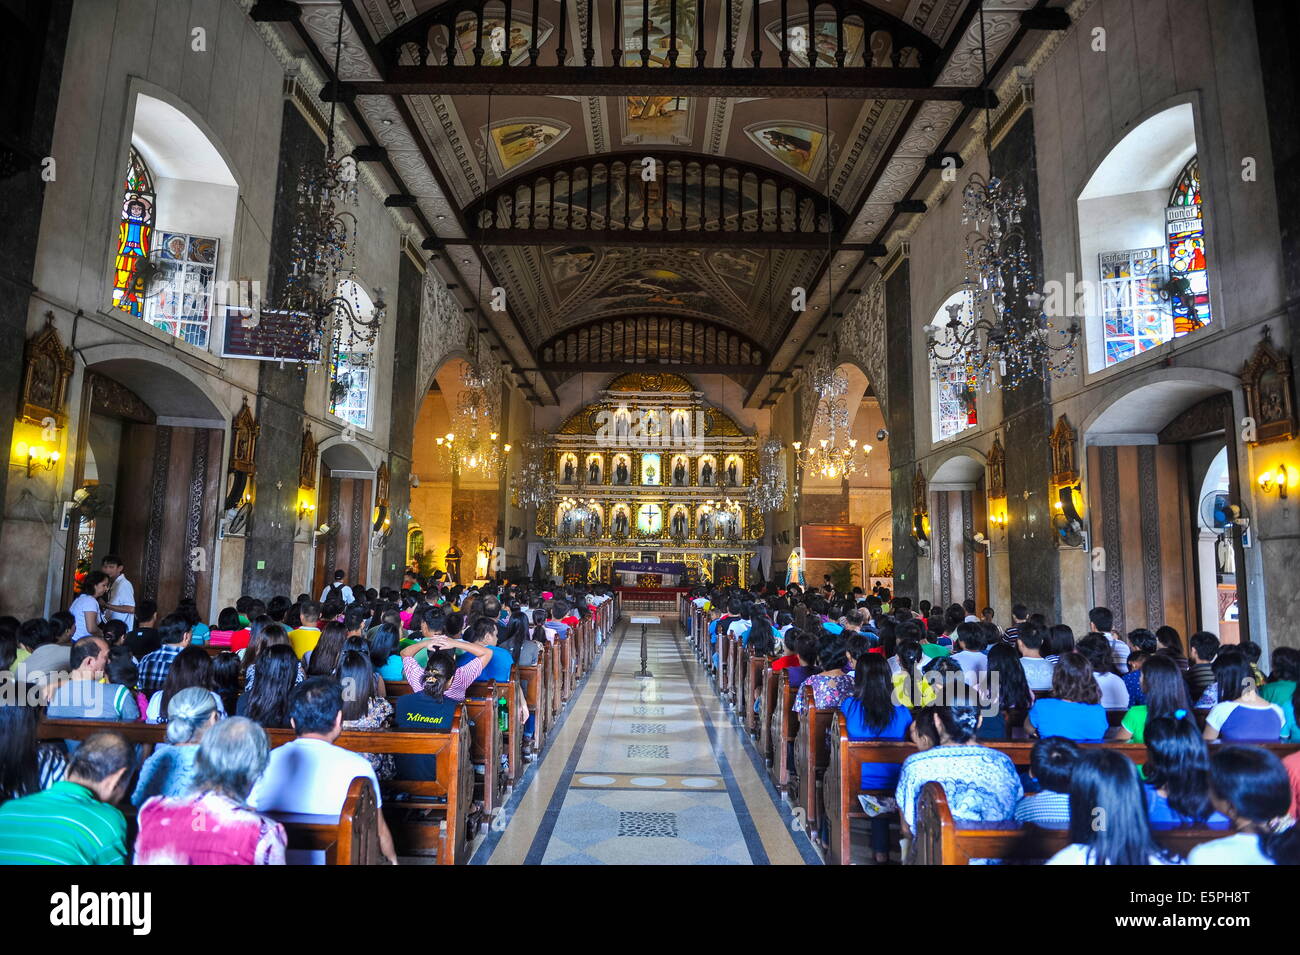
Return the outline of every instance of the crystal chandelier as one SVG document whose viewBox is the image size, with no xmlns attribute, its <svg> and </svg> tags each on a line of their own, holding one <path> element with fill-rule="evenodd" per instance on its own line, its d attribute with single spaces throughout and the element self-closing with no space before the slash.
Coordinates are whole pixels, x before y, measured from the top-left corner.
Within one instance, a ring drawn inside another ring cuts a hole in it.
<svg viewBox="0 0 1300 955">
<path fill-rule="evenodd" d="M 512 479 L 512 493 L 515 506 L 522 508 L 543 508 L 554 498 L 554 480 L 546 464 L 551 441 L 545 436 L 533 432 L 525 439 L 521 448 L 522 458 Z"/>
<path fill-rule="evenodd" d="M 845 398 L 848 382 L 842 373 L 826 364 L 821 364 L 811 373 L 811 387 L 819 395 L 812 429 L 824 428 L 827 436 L 806 448 L 799 440 L 792 444 L 799 478 L 809 475 L 833 480 L 845 478 L 859 470 L 859 453 L 865 457 L 873 449 L 864 443 L 859 449 L 857 440 L 849 436 L 849 417 Z"/>
<path fill-rule="evenodd" d="M 962 223 L 975 226 L 966 236 L 965 263 L 966 315 L 961 304 L 949 306 L 947 322 L 924 327 L 932 367 L 962 365 L 975 386 L 990 391 L 995 379 L 1012 388 L 1031 378 L 1063 375 L 1072 369 L 1080 331 L 1077 320 L 1060 329 L 1045 315 L 1029 241 L 1021 225 L 1027 204 L 1024 186 L 1011 187 L 992 172 L 991 110 L 986 101 L 984 131 L 990 174 L 987 180 L 978 173 L 971 176 L 963 190 Z M 988 74 L 983 11 L 981 6 L 980 19 L 983 78 L 980 89 L 987 90 Z"/>
<path fill-rule="evenodd" d="M 784 468 L 780 460 L 782 445 L 780 441 L 770 437 L 761 450 L 758 474 L 750 483 L 749 492 L 750 501 L 759 512 L 766 514 L 781 510 L 786 506 L 788 491 L 788 484 Z"/>
<path fill-rule="evenodd" d="M 356 160 L 350 155 L 335 155 L 335 102 L 331 106 L 325 156 L 304 162 L 297 186 L 297 200 L 290 240 L 286 274 L 273 309 L 294 317 L 297 323 L 291 332 L 299 339 L 305 353 L 317 353 L 328 337 L 335 354 L 346 343 L 353 362 L 363 361 L 375 341 L 386 315 L 382 289 L 376 289 L 373 308 L 368 315 L 355 294 L 349 295 L 345 289 L 356 285 L 347 281 L 354 275 L 357 237 L 357 216 L 346 209 L 358 206 Z M 340 12 L 334 71 L 337 77 L 341 50 L 342 16 Z"/>
<path fill-rule="evenodd" d="M 585 536 L 588 529 L 597 515 L 597 502 L 593 499 L 584 500 L 571 497 L 564 497 L 559 504 L 559 508 L 562 515 L 559 528 L 561 537 L 568 538 L 575 536 Z"/>
<path fill-rule="evenodd" d="M 492 373 L 480 370 L 467 363 L 462 370 L 461 380 L 464 387 L 457 401 L 453 430 L 436 440 L 436 444 L 446 456 L 453 472 L 458 475 L 493 479 L 503 467 L 511 448 L 510 444 L 501 442 L 499 433 L 495 429 L 495 411 L 492 396 L 498 393 L 496 380 Z"/>
</svg>

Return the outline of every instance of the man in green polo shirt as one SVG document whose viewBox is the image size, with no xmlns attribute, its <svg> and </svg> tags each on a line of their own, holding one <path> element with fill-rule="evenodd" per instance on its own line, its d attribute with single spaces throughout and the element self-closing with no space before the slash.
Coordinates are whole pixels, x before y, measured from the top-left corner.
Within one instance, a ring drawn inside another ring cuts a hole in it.
<svg viewBox="0 0 1300 955">
<path fill-rule="evenodd" d="M 0 865 L 121 865 L 126 862 L 126 822 L 121 812 L 112 804 L 121 798 L 132 769 L 133 749 L 118 733 L 105 732 L 92 735 L 77 748 L 63 779 L 47 789 L 0 805 Z"/>
</svg>

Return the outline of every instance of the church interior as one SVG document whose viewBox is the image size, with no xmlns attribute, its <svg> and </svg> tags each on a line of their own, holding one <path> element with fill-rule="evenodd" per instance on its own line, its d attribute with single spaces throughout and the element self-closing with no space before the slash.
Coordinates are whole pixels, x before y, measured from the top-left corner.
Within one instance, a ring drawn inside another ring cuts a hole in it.
<svg viewBox="0 0 1300 955">
<path fill-rule="evenodd" d="M 837 865 L 1300 862 L 1300 589 L 1300 440 L 1293 369 L 1300 338 L 1300 238 L 1281 211 L 1300 198 L 1300 7 L 1261 0 L 0 0 L 7 24 L 0 277 L 0 447 L 0 737 L 0 862 Z M 216 799 L 248 839 L 168 835 L 168 816 Z M 60 815 L 52 798 L 87 800 L 96 834 L 43 850 L 31 833 Z M 1131 826 L 1088 832 L 1084 815 L 1132 800 Z M 1199 783 L 1173 768 L 1173 736 Z"/>
</svg>

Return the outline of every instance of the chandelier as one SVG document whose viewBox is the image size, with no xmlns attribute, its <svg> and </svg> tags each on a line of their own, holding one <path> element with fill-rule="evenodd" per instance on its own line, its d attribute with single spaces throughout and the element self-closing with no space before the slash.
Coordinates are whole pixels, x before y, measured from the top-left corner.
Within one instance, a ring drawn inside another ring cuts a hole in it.
<svg viewBox="0 0 1300 955">
<path fill-rule="evenodd" d="M 811 386 L 818 398 L 813 424 L 814 433 L 819 427 L 824 428 L 827 436 L 806 447 L 799 441 L 792 443 L 799 478 L 809 475 L 833 480 L 846 478 L 859 470 L 859 454 L 865 457 L 873 449 L 866 443 L 859 448 L 857 440 L 849 436 L 849 416 L 845 398 L 848 384 L 846 376 L 825 362 L 814 369 L 810 377 Z"/>
<path fill-rule="evenodd" d="M 740 519 L 742 508 L 739 502 L 727 497 L 720 501 L 710 500 L 705 503 L 704 507 L 709 511 L 713 512 L 712 529 L 716 531 L 715 537 L 727 539 L 737 539 L 740 535 Z"/>
<path fill-rule="evenodd" d="M 503 467 L 511 448 L 511 444 L 501 442 L 499 433 L 495 429 L 495 408 L 492 396 L 499 393 L 495 376 L 490 372 L 466 364 L 462 369 L 461 380 L 464 387 L 460 394 L 455 411 L 453 430 L 435 441 L 445 456 L 454 474 L 493 479 Z"/>
<path fill-rule="evenodd" d="M 785 470 L 780 460 L 782 445 L 780 441 L 770 437 L 761 450 L 758 472 L 749 487 L 749 495 L 751 503 L 762 514 L 772 513 L 785 507 L 788 493 L 788 485 Z"/>
<path fill-rule="evenodd" d="M 597 501 L 593 498 L 584 500 L 566 496 L 560 501 L 559 506 L 562 516 L 560 522 L 560 537 L 585 536 L 589 527 L 595 532 L 595 523 L 598 519 Z"/>
<path fill-rule="evenodd" d="M 1023 229 L 1023 216 L 1027 203 L 1024 186 L 1011 187 L 992 172 L 991 107 L 986 99 L 984 131 L 990 174 L 987 180 L 976 172 L 963 188 L 962 223 L 975 226 L 966 236 L 965 261 L 966 316 L 960 303 L 947 307 L 947 322 L 925 326 L 928 351 L 936 374 L 941 366 L 964 366 L 970 384 L 990 391 L 995 378 L 1012 389 L 1031 378 L 1063 375 L 1072 369 L 1080 330 L 1077 320 L 1060 329 L 1045 314 L 1029 240 Z M 987 92 L 988 74 L 984 14 L 981 6 L 980 21 L 983 76 L 980 89 Z"/>
<path fill-rule="evenodd" d="M 357 207 L 357 162 L 352 155 L 335 155 L 335 103 L 332 103 L 324 158 L 307 160 L 301 169 L 285 276 L 273 309 L 294 319 L 290 333 L 303 347 L 303 353 L 317 353 L 328 336 L 334 354 L 347 347 L 350 363 L 364 362 L 387 316 L 382 289 L 376 289 L 373 309 L 368 312 L 358 300 L 355 283 L 347 281 L 355 274 L 355 252 L 357 240 L 357 216 L 347 209 Z M 334 71 L 337 77 L 341 49 L 342 16 L 340 12 Z"/>
<path fill-rule="evenodd" d="M 533 432 L 524 441 L 522 447 L 522 458 L 512 479 L 512 493 L 515 506 L 522 508 L 543 508 L 554 498 L 554 481 L 547 464 L 550 442 L 547 437 Z"/>
</svg>

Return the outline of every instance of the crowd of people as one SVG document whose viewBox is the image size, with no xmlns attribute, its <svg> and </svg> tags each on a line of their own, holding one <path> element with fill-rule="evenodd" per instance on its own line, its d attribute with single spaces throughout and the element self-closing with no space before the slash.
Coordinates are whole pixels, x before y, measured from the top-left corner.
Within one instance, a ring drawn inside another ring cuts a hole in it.
<svg viewBox="0 0 1300 955">
<path fill-rule="evenodd" d="M 323 853 L 305 855 L 287 849 L 285 831 L 267 812 L 338 815 L 356 776 L 371 780 L 380 807 L 387 780 L 433 780 L 433 759 L 416 755 L 362 754 L 334 744 L 345 731 L 446 731 L 472 683 L 511 680 L 512 666 L 536 664 L 542 645 L 567 640 L 572 629 L 613 595 L 605 586 L 546 589 L 541 584 L 496 582 L 465 588 L 438 572 L 427 579 L 408 571 L 400 589 L 349 586 L 341 569 L 320 593 L 258 599 L 245 595 L 208 624 L 189 600 L 162 616 L 155 601 L 135 598 L 120 557 L 111 555 L 78 582 L 79 593 L 69 608 L 46 619 L 0 619 L 0 864 L 181 864 L 275 864 L 323 861 Z M 164 723 L 166 740 L 143 760 L 122 734 L 107 728 L 82 740 L 42 740 L 37 728 L 43 713 L 47 719 Z M 521 701 L 519 714 L 525 758 L 531 759 L 535 717 Z M 398 856 L 381 813 L 378 823 L 381 852 L 394 864 Z M 274 728 L 292 730 L 295 739 L 273 749 L 265 731 Z M 137 813 L 138 835 L 129 846 L 127 819 L 119 805 Z M 384 681 L 405 682 L 409 692 L 391 699 Z M 194 817 L 220 823 L 195 828 Z"/>
<path fill-rule="evenodd" d="M 1017 603 L 1006 626 L 972 600 L 944 607 L 895 595 L 882 586 L 838 594 L 828 582 L 823 588 L 698 588 L 691 603 L 705 614 L 716 667 L 721 633 L 740 640 L 751 654 L 771 657 L 773 670 L 786 672 L 798 713 L 808 706 L 839 710 L 850 740 L 910 740 L 920 750 L 900 765 L 866 764 L 862 768 L 861 801 L 871 820 L 871 849 L 877 863 L 890 860 L 896 829 L 903 858 L 916 829 L 919 797 L 925 782 L 939 781 L 955 819 L 985 822 L 1016 820 L 1069 831 L 1070 846 L 1049 860 L 1053 864 L 1159 864 L 1182 862 L 1160 848 L 1153 835 L 1159 828 L 1192 825 L 1224 829 L 1224 837 L 1201 844 L 1185 861 L 1194 864 L 1300 864 L 1300 828 L 1295 825 L 1300 797 L 1300 751 L 1281 758 L 1261 743 L 1300 742 L 1300 649 L 1275 648 L 1267 675 L 1260 669 L 1261 649 L 1250 641 L 1222 644 L 1213 633 L 1195 632 L 1186 643 L 1173 627 L 1116 632 L 1113 612 L 1093 607 L 1081 633 Z M 987 743 L 1014 739 L 1034 739 L 1030 772 L 1021 774 L 1007 755 Z M 1147 758 L 1141 767 L 1116 749 L 1079 743 L 1142 742 Z"/>
</svg>

